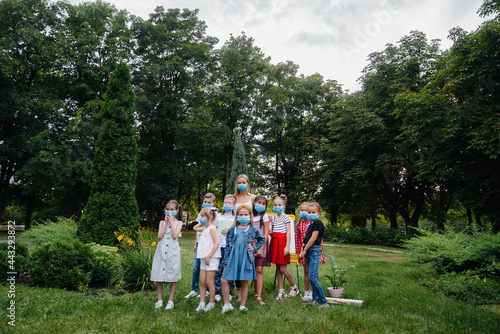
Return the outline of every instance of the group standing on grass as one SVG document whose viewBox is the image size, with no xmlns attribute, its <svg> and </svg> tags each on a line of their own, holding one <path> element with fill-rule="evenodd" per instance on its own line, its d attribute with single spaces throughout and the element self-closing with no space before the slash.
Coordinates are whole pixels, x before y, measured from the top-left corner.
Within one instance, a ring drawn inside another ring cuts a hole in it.
<svg viewBox="0 0 500 334">
<path fill-rule="evenodd" d="M 214 194 L 208 193 L 204 196 L 202 208 L 196 220 L 198 224 L 193 228 L 197 233 L 194 249 L 195 257 L 193 268 L 191 292 L 184 298 L 199 297 L 200 301 L 196 311 L 208 312 L 214 308 L 216 301 L 224 300 L 222 314 L 233 310 L 231 291 L 236 287 L 235 297 L 240 301 L 240 311 L 247 311 L 246 304 L 250 281 L 254 281 L 255 293 L 254 298 L 262 305 L 266 305 L 262 298 L 263 288 L 263 268 L 275 264 L 279 290 L 276 299 L 281 300 L 286 296 L 294 297 L 299 294 L 299 290 L 287 268 L 290 263 L 290 250 L 293 222 L 289 216 L 284 213 L 287 200 L 285 195 L 273 196 L 273 210 L 276 216 L 272 217 L 266 213 L 268 202 L 264 196 L 256 196 L 250 192 L 250 182 L 247 176 L 242 174 L 238 176 L 235 186 L 235 194 L 224 197 L 223 212 L 217 214 Z M 329 306 L 320 283 L 318 274 L 319 264 L 325 262 L 321 249 L 324 230 L 324 226 L 320 218 L 321 208 L 318 203 L 303 203 L 300 207 L 301 218 L 296 227 L 295 251 L 304 269 L 304 280 L 305 292 L 303 300 L 324 308 Z M 158 233 L 159 241 L 153 261 L 150 280 L 157 282 L 157 297 L 156 308 L 162 308 L 163 283 L 170 283 L 170 296 L 165 309 L 172 309 L 177 282 L 181 277 L 181 259 L 178 238 L 183 224 L 177 217 L 182 218 L 182 207 L 176 200 L 170 200 L 165 207 L 165 219 L 160 222 Z M 229 220 L 233 222 L 231 227 L 221 228 L 221 222 Z M 284 277 L 291 285 L 288 295 L 284 288 Z M 209 295 L 209 304 L 204 302 Z"/>
</svg>

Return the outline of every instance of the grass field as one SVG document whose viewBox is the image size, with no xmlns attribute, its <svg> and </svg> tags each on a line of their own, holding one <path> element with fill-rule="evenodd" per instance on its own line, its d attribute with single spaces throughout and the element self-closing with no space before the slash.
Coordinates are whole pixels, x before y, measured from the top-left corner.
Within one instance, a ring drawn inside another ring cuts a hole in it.
<svg viewBox="0 0 500 334">
<path fill-rule="evenodd" d="M 0 333 L 189 333 L 193 332 L 228 333 L 428 333 L 500 333 L 500 314 L 461 302 L 431 291 L 421 286 L 418 282 L 432 274 L 431 269 L 425 266 L 408 263 L 401 253 L 374 249 L 366 246 L 336 245 L 324 245 L 325 256 L 334 255 L 340 265 L 356 265 L 355 269 L 348 274 L 349 284 L 345 286 L 344 298 L 365 300 L 363 307 L 333 305 L 328 309 L 321 310 L 309 305 L 304 305 L 300 298 L 291 298 L 281 301 L 274 300 L 277 289 L 273 287 L 274 267 L 265 268 L 264 299 L 267 305 L 261 306 L 252 299 L 247 302 L 248 313 L 240 313 L 237 309 L 238 303 L 234 302 L 235 311 L 221 315 L 222 303 L 218 303 L 213 311 L 205 314 L 194 312 L 199 300 L 195 298 L 187 300 L 183 297 L 190 291 L 192 266 L 194 258 L 192 250 L 194 237 L 186 232 L 180 240 L 182 251 L 182 278 L 179 282 L 173 311 L 155 310 L 156 291 L 116 294 L 114 290 L 101 289 L 80 293 L 62 290 L 30 287 L 20 284 L 16 285 L 15 298 L 8 298 L 8 286 L 0 284 L 0 303 L 3 315 L 0 324 Z M 16 327 L 9 326 L 6 310 L 11 300 L 15 300 Z M 330 265 L 320 265 L 320 277 L 329 270 Z M 296 278 L 295 265 L 290 265 L 289 269 Z M 302 288 L 303 271 L 300 267 L 301 283 Z M 248 294 L 253 297 L 253 288 Z M 324 288 L 327 282 L 322 281 Z"/>
</svg>

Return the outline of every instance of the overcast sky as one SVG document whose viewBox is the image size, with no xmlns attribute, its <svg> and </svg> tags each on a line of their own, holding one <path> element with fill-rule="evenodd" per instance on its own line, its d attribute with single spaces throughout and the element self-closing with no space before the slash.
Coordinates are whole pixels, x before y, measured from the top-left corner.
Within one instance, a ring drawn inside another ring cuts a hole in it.
<svg viewBox="0 0 500 334">
<path fill-rule="evenodd" d="M 218 47 L 229 38 L 230 34 L 239 35 L 243 31 L 249 36 L 255 38 L 255 43 L 274 64 L 288 60 L 300 65 L 299 74 L 309 75 L 319 72 L 324 78 L 337 80 L 346 89 L 353 91 L 360 89 L 357 79 L 362 75 L 361 71 L 367 64 L 367 56 L 374 51 L 382 51 L 387 43 L 395 43 L 413 30 L 423 31 L 429 39 L 441 39 L 442 50 L 450 48 L 451 43 L 447 38 L 449 29 L 459 26 L 468 31 L 473 31 L 485 20 L 476 14 L 484 0 L 303 0 L 255 0 L 251 1 L 231 0 L 113 0 L 107 1 L 119 9 L 126 9 L 131 13 L 147 19 L 156 7 L 200 9 L 198 17 L 207 23 L 207 35 L 214 36 L 220 40 Z M 69 0 L 73 3 L 83 2 L 78 0 Z"/>
</svg>

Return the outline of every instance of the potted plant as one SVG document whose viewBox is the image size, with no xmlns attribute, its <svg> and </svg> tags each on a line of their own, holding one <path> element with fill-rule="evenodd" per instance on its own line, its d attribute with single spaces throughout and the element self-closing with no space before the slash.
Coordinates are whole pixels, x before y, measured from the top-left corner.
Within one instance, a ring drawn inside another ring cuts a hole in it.
<svg viewBox="0 0 500 334">
<path fill-rule="evenodd" d="M 344 290 L 342 286 L 346 284 L 345 274 L 356 266 L 352 265 L 347 267 L 338 268 L 335 258 L 330 254 L 331 269 L 331 273 L 323 275 L 330 281 L 331 286 L 327 288 L 328 293 L 330 297 L 337 298 L 341 298 L 343 294 L 343 290 Z"/>
</svg>

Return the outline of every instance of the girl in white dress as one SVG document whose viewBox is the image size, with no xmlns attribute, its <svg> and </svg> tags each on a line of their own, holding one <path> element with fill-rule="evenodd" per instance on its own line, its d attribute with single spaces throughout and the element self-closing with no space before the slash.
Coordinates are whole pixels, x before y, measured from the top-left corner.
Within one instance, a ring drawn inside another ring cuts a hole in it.
<svg viewBox="0 0 500 334">
<path fill-rule="evenodd" d="M 182 228 L 182 221 L 176 219 L 176 217 L 182 219 L 182 207 L 176 200 L 170 200 L 165 207 L 165 220 L 161 221 L 159 225 L 158 234 L 159 242 L 153 259 L 150 280 L 157 283 L 157 296 L 158 300 L 155 305 L 155 308 L 161 308 L 163 305 L 162 297 L 163 291 L 163 282 L 170 282 L 170 291 L 169 300 L 165 309 L 172 309 L 174 305 L 173 301 L 176 289 L 177 281 L 181 279 L 181 256 L 178 238 Z"/>
<path fill-rule="evenodd" d="M 196 258 L 200 259 L 200 303 L 196 310 L 198 312 L 202 310 L 207 312 L 213 309 L 215 305 L 215 289 L 214 280 L 215 274 L 218 268 L 221 255 L 220 248 L 220 242 L 218 236 L 217 229 L 214 224 L 216 217 L 216 208 L 210 208 L 206 207 L 201 210 L 200 215 L 200 222 L 192 229 L 197 232 L 201 232 L 199 239 Z M 210 297 L 209 304 L 205 306 L 205 300 L 207 287 L 208 287 Z"/>
</svg>

